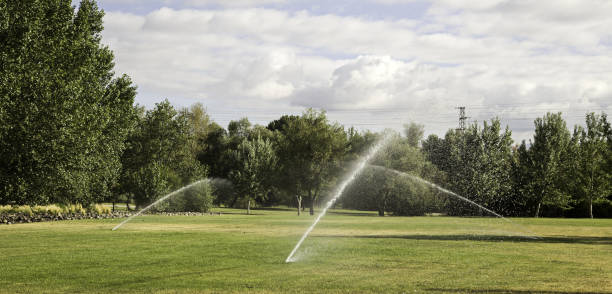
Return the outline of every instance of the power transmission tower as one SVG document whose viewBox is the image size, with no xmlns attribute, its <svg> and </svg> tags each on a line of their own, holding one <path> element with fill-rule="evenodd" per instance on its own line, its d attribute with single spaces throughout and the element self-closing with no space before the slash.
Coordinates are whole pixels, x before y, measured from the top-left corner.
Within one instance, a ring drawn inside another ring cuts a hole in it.
<svg viewBox="0 0 612 294">
<path fill-rule="evenodd" d="M 466 127 L 466 122 L 469 117 L 466 117 L 465 114 L 465 106 L 459 106 L 461 107 L 456 107 L 456 109 L 459 109 L 459 128 L 456 129 L 456 130 L 461 132 L 465 131 Z"/>
</svg>

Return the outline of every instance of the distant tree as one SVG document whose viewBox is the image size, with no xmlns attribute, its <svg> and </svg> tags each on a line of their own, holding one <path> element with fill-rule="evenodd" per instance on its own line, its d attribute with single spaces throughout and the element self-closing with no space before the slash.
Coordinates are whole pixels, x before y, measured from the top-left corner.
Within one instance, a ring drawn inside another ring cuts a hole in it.
<svg viewBox="0 0 612 294">
<path fill-rule="evenodd" d="M 383 216 L 385 211 L 389 211 L 396 215 L 422 215 L 427 212 L 432 212 L 441 200 L 437 196 L 437 192 L 409 177 L 399 175 L 384 169 L 376 170 L 383 178 L 376 183 L 380 188 L 379 193 L 375 196 L 377 200 L 379 215 Z M 372 161 L 373 165 L 390 169 L 423 179 L 433 181 L 439 179 L 439 173 L 435 167 L 428 161 L 416 142 L 422 141 L 422 132 L 418 132 L 408 137 L 402 138 L 398 134 L 392 135 L 388 142 L 385 146 Z"/>
<path fill-rule="evenodd" d="M 192 154 L 198 154 L 202 153 L 205 146 L 203 143 L 206 139 L 208 135 L 208 133 L 214 129 L 214 127 L 210 118 L 206 111 L 205 107 L 200 103 L 195 103 L 189 107 L 185 108 L 180 111 L 180 115 L 185 117 L 183 118 L 187 120 L 190 138 L 191 137 L 189 141 Z"/>
<path fill-rule="evenodd" d="M 216 123 L 210 123 L 205 137 L 200 139 L 199 143 L 200 147 L 199 151 L 197 154 L 197 158 L 200 163 L 209 167 L 211 177 L 222 178 L 226 178 L 230 170 L 230 166 L 225 162 L 227 159 L 224 155 L 229 147 L 227 131 Z"/>
<path fill-rule="evenodd" d="M 423 143 L 423 148 L 428 159 L 439 169 L 445 173 L 436 176 L 447 180 L 442 185 L 459 194 L 470 199 L 483 206 L 503 214 L 512 213 L 505 208 L 512 205 L 511 167 L 512 159 L 511 146 L 512 142 L 510 129 L 506 128 L 502 131 L 499 119 L 493 119 L 490 123 L 484 122 L 482 129 L 475 123 L 471 125 L 464 131 L 449 130 L 443 140 L 434 135 L 430 136 Z M 454 214 L 480 214 L 484 212 L 468 203 L 450 198 L 447 213 Z"/>
<path fill-rule="evenodd" d="M 233 157 L 236 163 L 237 168 L 231 171 L 229 175 L 230 180 L 234 183 L 238 193 L 247 201 L 247 214 L 250 214 L 251 202 L 255 200 L 263 201 L 271 188 L 270 181 L 270 177 L 274 172 L 277 162 L 276 154 L 271 142 L 258 137 L 256 140 L 245 140 L 238 146 L 237 150 L 232 151 Z"/>
<path fill-rule="evenodd" d="M 284 115 L 280 117 L 280 118 L 269 123 L 267 127 L 270 131 L 284 131 L 289 122 L 295 121 L 300 119 L 300 116 L 294 115 Z"/>
<path fill-rule="evenodd" d="M 237 121 L 230 121 L 229 125 L 228 126 L 228 130 L 229 136 L 239 138 L 245 138 L 249 135 L 249 131 L 251 127 L 251 123 L 249 122 L 248 118 L 245 117 Z"/>
<path fill-rule="evenodd" d="M 535 218 L 540 215 L 541 206 L 545 204 L 562 207 L 567 207 L 570 198 L 567 192 L 564 188 L 564 164 L 563 160 L 568 152 L 568 146 L 570 142 L 570 134 L 562 117 L 561 113 L 548 113 L 542 118 L 537 118 L 534 123 L 535 127 L 534 141 L 532 142 L 530 150 L 531 164 L 531 179 L 529 187 L 533 201 L 536 205 L 535 214 Z"/>
<path fill-rule="evenodd" d="M 24 1 L 0 1 L 0 203 L 39 204 L 55 202 L 65 203 L 76 202 L 87 204 L 108 198 L 119 174 L 121 154 L 125 148 L 124 141 L 134 118 L 132 106 L 136 92 L 128 76 L 115 77 L 113 70 L 113 53 L 101 43 L 104 14 L 92 0 L 81 0 L 78 10 L 71 6 L 71 1 L 50 1 L 24 0 Z"/>
<path fill-rule="evenodd" d="M 520 216 L 533 215 L 533 211 L 529 214 L 530 209 L 528 201 L 530 193 L 529 188 L 531 180 L 530 167 L 532 165 L 529 151 L 525 141 L 523 140 L 520 145 L 513 147 L 512 154 L 511 168 L 512 174 L 512 193 L 513 201 L 507 204 L 506 211 L 511 211 L 511 215 Z"/>
<path fill-rule="evenodd" d="M 405 124 L 404 127 L 404 132 L 408 144 L 413 147 L 419 147 L 419 143 L 422 141 L 424 133 L 424 125 L 417 124 L 413 122 L 409 123 L 411 124 Z"/>
<path fill-rule="evenodd" d="M 368 130 L 362 132 L 358 132 L 353 126 L 347 130 L 348 150 L 347 156 L 349 157 L 348 160 L 352 160 L 357 158 L 362 155 L 380 139 L 380 134 L 375 133 Z"/>
<path fill-rule="evenodd" d="M 291 192 L 297 193 L 298 205 L 298 212 L 303 193 L 307 194 L 310 206 L 310 215 L 314 214 L 314 202 L 319 196 L 324 186 L 333 180 L 333 176 L 346 152 L 347 148 L 347 137 L 341 125 L 329 123 L 324 112 L 319 112 L 309 109 L 298 119 L 287 119 L 287 124 L 282 127 L 282 136 L 279 142 L 279 153 L 282 171 L 286 178 L 290 179 L 291 187 L 285 187 Z"/>
<path fill-rule="evenodd" d="M 597 115 L 593 113 L 589 113 L 586 117 L 586 129 L 579 126 L 576 129 L 574 136 L 578 144 L 574 159 L 578 162 L 576 170 L 574 169 L 577 192 L 579 197 L 587 202 L 589 218 L 593 218 L 593 201 L 599 199 L 603 199 L 612 192 L 612 175 L 606 171 L 606 156 L 608 155 L 607 130 L 609 126 L 605 114 Z"/>
<path fill-rule="evenodd" d="M 177 189 L 196 180 L 206 177 L 206 167 L 197 161 L 193 142 L 196 138 L 193 131 L 194 126 L 190 126 L 189 113 L 179 114 L 169 102 L 167 100 L 156 104 L 155 108 L 146 112 L 127 140 L 128 147 L 122 158 L 123 167 L 122 178 L 122 192 L 132 195 L 136 201 L 137 205 L 141 206 L 152 202 L 171 190 Z"/>
</svg>

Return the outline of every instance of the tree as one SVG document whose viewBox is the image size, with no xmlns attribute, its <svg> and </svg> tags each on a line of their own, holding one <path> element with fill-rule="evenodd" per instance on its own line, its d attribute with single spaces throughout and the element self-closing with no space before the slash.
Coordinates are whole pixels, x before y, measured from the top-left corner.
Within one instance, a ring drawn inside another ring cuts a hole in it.
<svg viewBox="0 0 612 294">
<path fill-rule="evenodd" d="M 338 170 L 340 161 L 346 153 L 347 149 L 346 135 L 342 127 L 337 124 L 330 124 L 324 112 L 319 112 L 309 109 L 303 113 L 299 119 L 287 119 L 282 131 L 282 136 L 279 140 L 279 153 L 282 172 L 288 181 L 285 187 L 291 193 L 295 193 L 298 203 L 298 214 L 301 205 L 302 193 L 307 194 L 310 206 L 310 215 L 314 214 L 314 204 L 320 195 L 323 187 L 332 181 L 333 174 Z"/>
<path fill-rule="evenodd" d="M 443 140 L 434 135 L 423 142 L 423 149 L 426 153 L 428 158 L 436 167 L 445 173 L 437 178 L 447 178 L 445 187 L 488 208 L 504 214 L 512 213 L 506 208 L 512 206 L 511 165 L 512 160 L 511 153 L 511 132 L 507 127 L 503 131 L 499 119 L 494 119 L 489 123 L 484 121 L 482 129 L 475 123 L 471 125 L 464 131 L 449 130 Z M 468 214 L 477 215 L 483 213 L 480 209 L 468 203 L 450 198 L 447 208 L 449 214 L 463 215 Z"/>
<path fill-rule="evenodd" d="M 229 173 L 229 165 L 225 163 L 226 158 L 224 155 L 228 147 L 228 139 L 226 130 L 217 124 L 213 122 L 208 126 L 206 137 L 200 139 L 199 143 L 200 147 L 197 157 L 198 161 L 202 164 L 209 167 L 211 177 L 220 178 L 226 178 Z"/>
<path fill-rule="evenodd" d="M 167 192 L 177 189 L 194 181 L 206 177 L 206 167 L 197 161 L 193 141 L 196 140 L 194 126 L 190 125 L 190 112 L 183 112 L 179 114 L 169 102 L 167 100 L 156 104 L 155 108 L 146 112 L 130 135 L 127 141 L 128 146 L 122 158 L 123 167 L 121 184 L 122 192 L 132 194 L 138 206 L 153 202 Z"/>
<path fill-rule="evenodd" d="M 270 189 L 270 176 L 275 169 L 277 161 L 276 154 L 271 142 L 258 137 L 256 140 L 245 140 L 238 146 L 237 150 L 233 150 L 232 154 L 238 168 L 230 172 L 229 177 L 242 197 L 247 201 L 247 214 L 250 214 L 251 201 L 264 200 Z"/>
<path fill-rule="evenodd" d="M 422 140 L 424 132 L 424 125 L 417 124 L 413 122 L 409 123 L 411 124 L 405 124 L 404 127 L 404 131 L 406 138 L 408 144 L 413 147 L 419 147 L 419 144 Z"/>
<path fill-rule="evenodd" d="M 520 145 L 513 147 L 512 152 L 511 170 L 512 172 L 512 190 L 513 200 L 505 210 L 511 211 L 511 215 L 520 216 L 533 215 L 533 212 L 528 212 L 531 208 L 528 204 L 529 196 L 530 194 L 529 187 L 531 180 L 530 170 L 531 162 L 530 154 L 525 141 L 523 140 Z"/>
<path fill-rule="evenodd" d="M 566 158 L 570 141 L 570 134 L 562 117 L 561 113 L 548 113 L 542 118 L 538 118 L 534 121 L 535 127 L 534 141 L 532 142 L 530 150 L 531 164 L 531 181 L 529 187 L 533 201 L 536 205 L 535 214 L 535 218 L 540 215 L 541 206 L 545 204 L 563 207 L 566 207 L 569 200 L 569 194 L 563 189 L 564 181 L 564 164 L 563 159 Z"/>
<path fill-rule="evenodd" d="M 41 204 L 55 202 L 67 203 L 76 202 L 87 204 L 107 198 L 116 182 L 120 169 L 120 157 L 125 147 L 123 142 L 134 119 L 132 106 L 136 90 L 127 76 L 113 77 L 113 53 L 101 43 L 103 13 L 92 0 L 82 0 L 76 13 L 70 1 L 49 1 L 26 0 L 0 2 L 0 91 L 0 203 Z"/>
<path fill-rule="evenodd" d="M 578 126 L 575 131 L 575 137 L 578 144 L 574 159 L 578 163 L 575 171 L 576 191 L 581 199 L 587 202 L 589 218 L 593 218 L 593 201 L 599 199 L 603 199 L 611 193 L 612 185 L 612 175 L 606 171 L 606 163 L 607 149 L 608 145 L 606 136 L 609 125 L 605 114 L 597 115 L 593 113 L 589 113 L 586 117 L 586 129 Z"/>
</svg>

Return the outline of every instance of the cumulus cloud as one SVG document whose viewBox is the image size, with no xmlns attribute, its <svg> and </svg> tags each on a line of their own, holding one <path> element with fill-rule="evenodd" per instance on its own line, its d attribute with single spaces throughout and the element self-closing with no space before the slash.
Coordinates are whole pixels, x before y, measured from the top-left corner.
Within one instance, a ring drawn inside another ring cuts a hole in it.
<svg viewBox="0 0 612 294">
<path fill-rule="evenodd" d="M 548 111 L 564 111 L 570 125 L 581 121 L 586 111 L 612 111 L 612 36 L 608 28 L 612 26 L 612 4 L 607 1 L 562 1 L 553 7 L 543 1 L 433 1 L 423 19 L 377 19 L 302 11 L 292 12 L 277 8 L 252 8 L 259 5 L 234 3 L 238 8 L 207 9 L 206 5 L 214 2 L 192 0 L 190 9 L 158 8 L 144 14 L 132 14 L 119 11 L 106 11 L 104 40 L 116 54 L 117 72 L 128 72 L 139 86 L 139 102 L 149 105 L 163 97 L 175 98 L 186 103 L 198 101 L 218 107 L 210 110 L 214 119 L 216 110 L 222 113 L 228 109 L 248 109 L 240 115 L 255 116 L 264 109 L 268 115 L 261 119 L 274 119 L 283 112 L 310 107 L 329 109 L 331 116 L 348 125 L 359 125 L 371 128 L 397 127 L 410 120 L 424 122 L 431 131 L 441 133 L 457 124 L 455 106 L 466 105 L 471 119 L 481 121 L 498 115 L 515 130 L 516 139 L 527 138 L 534 119 Z M 405 2 L 401 0 L 384 1 L 387 6 Z"/>
</svg>

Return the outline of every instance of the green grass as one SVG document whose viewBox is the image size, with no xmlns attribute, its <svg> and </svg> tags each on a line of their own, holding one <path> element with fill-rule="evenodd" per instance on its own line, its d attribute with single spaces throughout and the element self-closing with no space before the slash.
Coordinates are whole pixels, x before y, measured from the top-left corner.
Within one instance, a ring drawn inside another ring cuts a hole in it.
<svg viewBox="0 0 612 294">
<path fill-rule="evenodd" d="M 117 231 L 109 230 L 121 220 L 82 220 L 0 226 L 0 293 L 122 293 L 127 292 L 152 293 L 304 293 L 420 293 L 424 292 L 441 293 L 525 293 L 612 292 L 612 220 L 566 219 L 513 219 L 514 224 L 491 218 L 412 217 L 378 217 L 373 214 L 351 211 L 337 211 L 326 216 L 303 244 L 298 262 L 287 264 L 283 261 L 314 218 L 310 216 L 297 217 L 293 211 L 275 210 L 256 210 L 254 215 L 245 216 L 243 210 L 223 209 L 224 215 L 188 216 L 146 216 L 135 219 Z M 540 240 L 522 237 L 528 230 L 540 235 Z"/>
</svg>

